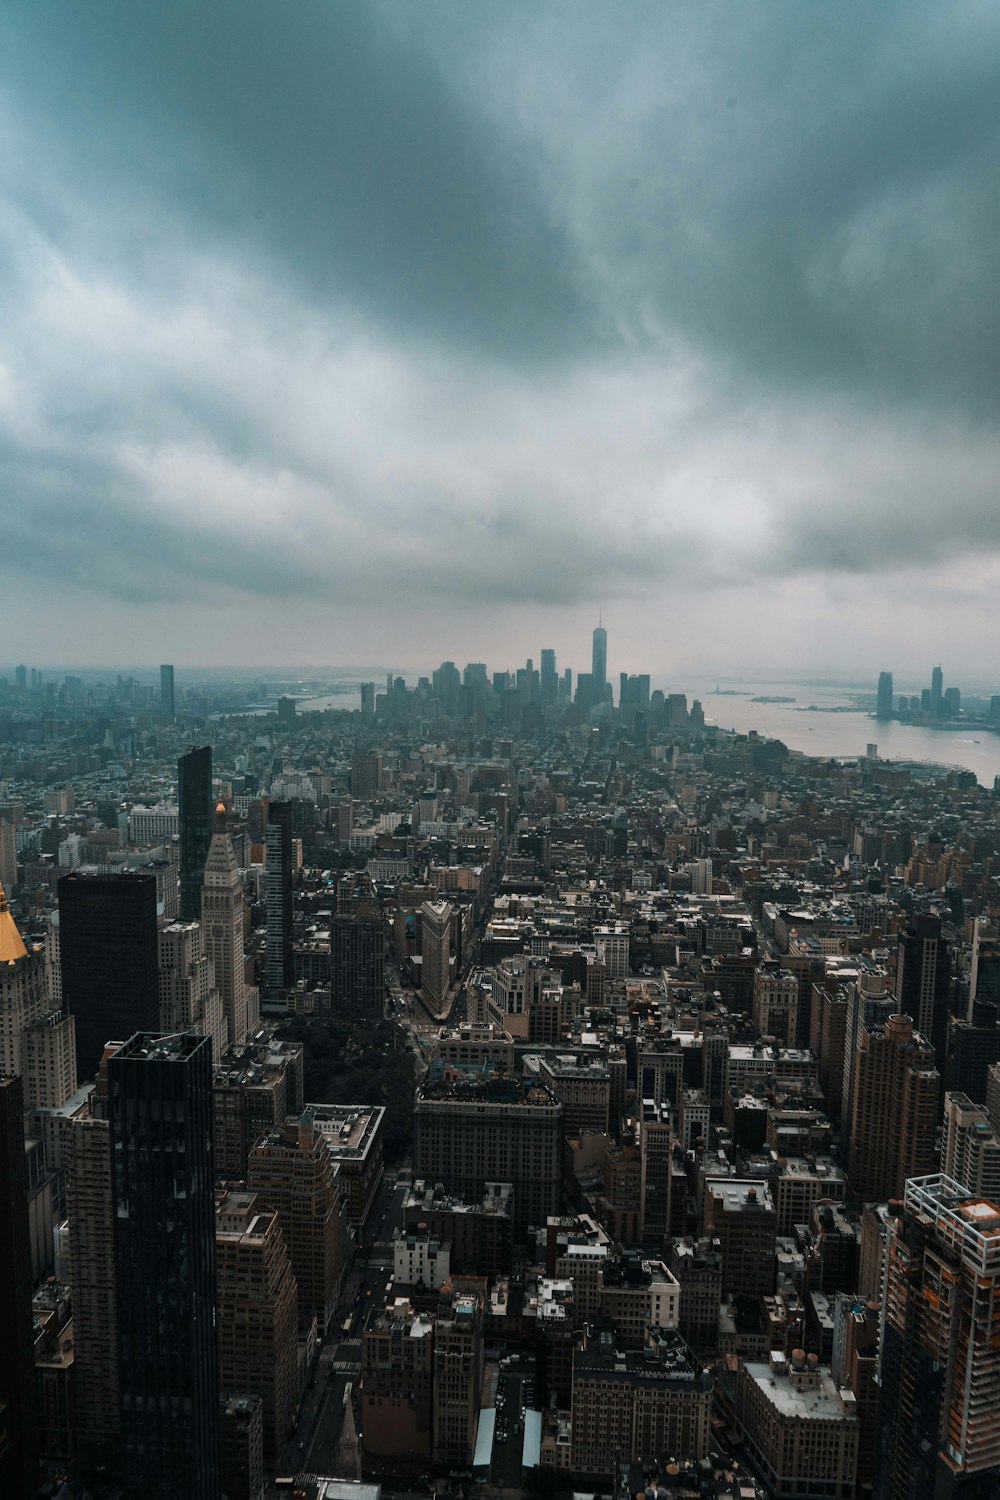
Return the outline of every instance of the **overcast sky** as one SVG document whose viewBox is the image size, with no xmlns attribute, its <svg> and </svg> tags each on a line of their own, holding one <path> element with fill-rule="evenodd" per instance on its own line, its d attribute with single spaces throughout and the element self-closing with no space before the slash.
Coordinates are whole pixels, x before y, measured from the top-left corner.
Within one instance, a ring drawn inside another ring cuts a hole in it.
<svg viewBox="0 0 1000 1500">
<path fill-rule="evenodd" d="M 610 672 L 915 671 L 940 658 L 951 680 L 1000 684 L 1000 7 L 992 0 L 685 1 L 405 0 L 3 0 L 0 24 L 0 657 L 32 663 L 375 663 L 423 669 L 443 656 L 507 666 L 553 645 L 561 665 L 588 666 L 590 628 L 603 610 Z"/>
</svg>

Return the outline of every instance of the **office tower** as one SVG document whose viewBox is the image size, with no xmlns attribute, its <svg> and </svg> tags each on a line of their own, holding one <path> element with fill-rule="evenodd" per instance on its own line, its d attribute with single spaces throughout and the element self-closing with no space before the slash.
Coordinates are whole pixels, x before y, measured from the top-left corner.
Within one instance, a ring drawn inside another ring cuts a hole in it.
<svg viewBox="0 0 1000 1500">
<path fill-rule="evenodd" d="M 754 1297 L 771 1295 L 774 1289 L 777 1218 L 776 1207 L 767 1183 L 762 1180 L 755 1181 L 729 1179 L 707 1181 L 705 1185 L 704 1231 L 718 1241 L 722 1265 L 722 1290 L 725 1297 L 744 1295 Z"/>
<path fill-rule="evenodd" d="M 559 680 L 558 676 L 555 650 L 548 648 L 543 648 L 540 657 L 540 698 L 543 706 L 550 706 L 557 701 Z"/>
<path fill-rule="evenodd" d="M 216 1310 L 220 1384 L 223 1391 L 256 1393 L 262 1400 L 263 1456 L 267 1467 L 276 1468 L 293 1425 L 297 1396 L 298 1291 L 289 1256 L 276 1211 L 263 1209 L 254 1193 L 234 1190 L 220 1193 L 216 1207 Z"/>
<path fill-rule="evenodd" d="M 211 1051 L 209 1039 L 186 1034 L 170 1036 L 137 1033 L 108 1062 L 115 1206 L 114 1230 L 123 1476 L 129 1493 L 172 1500 L 219 1500 L 219 1421 L 215 1307 L 215 1233 Z"/>
<path fill-rule="evenodd" d="M 934 915 L 919 915 L 898 937 L 895 992 L 897 1012 L 910 1016 L 917 1032 L 933 1046 L 938 1071 L 944 1076 L 952 967 L 948 941 L 942 937 L 941 919 Z"/>
<path fill-rule="evenodd" d="M 1000 1007 L 1000 934 L 994 924 L 981 917 L 977 917 L 974 922 L 969 991 L 969 1007 L 968 1018 L 972 1020 L 972 1010 L 977 999 L 991 1001 Z"/>
<path fill-rule="evenodd" d="M 298 1115 L 303 1107 L 303 1044 L 268 1038 L 244 1048 L 234 1049 L 215 1067 L 213 1081 L 215 1163 L 217 1178 L 220 1182 L 245 1180 L 249 1152 L 258 1140 L 273 1132 L 290 1115 Z"/>
<path fill-rule="evenodd" d="M 160 1000 L 158 1029 L 166 1033 L 186 1031 L 211 1038 L 213 1061 L 217 1061 L 226 1052 L 228 1031 L 221 998 L 216 988 L 213 964 L 205 953 L 201 923 L 195 921 L 170 923 L 159 930 L 159 972 Z"/>
<path fill-rule="evenodd" d="M 352 756 L 350 779 L 350 793 L 355 800 L 369 800 L 377 796 L 383 790 L 384 774 L 382 752 L 358 750 Z"/>
<path fill-rule="evenodd" d="M 604 700 L 607 683 L 607 632 L 600 623 L 593 631 L 591 684 L 594 702 L 599 703 Z"/>
<path fill-rule="evenodd" d="M 259 1397 L 249 1393 L 223 1393 L 220 1398 L 220 1473 L 222 1492 L 227 1500 L 261 1500 L 265 1493 L 263 1438 L 263 1406 Z"/>
<path fill-rule="evenodd" d="M 172 720 L 175 714 L 174 667 L 166 664 L 160 666 L 160 712 L 163 717 Z"/>
<path fill-rule="evenodd" d="M 543 1086 L 511 1079 L 462 1079 L 453 1081 L 444 1078 L 427 1081 L 419 1091 L 414 1107 L 414 1177 L 432 1181 L 474 1203 L 481 1199 L 487 1182 L 514 1183 L 514 1233 L 522 1239 L 529 1224 L 543 1225 L 548 1215 L 560 1212 L 563 1107 Z"/>
<path fill-rule="evenodd" d="M 471 1466 L 475 1447 L 484 1369 L 484 1310 L 482 1294 L 452 1291 L 450 1284 L 439 1300 L 433 1340 L 433 1463 L 464 1470 Z"/>
<path fill-rule="evenodd" d="M 292 884 L 292 805 L 288 802 L 270 802 L 268 809 L 265 836 L 266 946 L 266 984 L 269 1001 L 281 1000 L 294 982 Z"/>
<path fill-rule="evenodd" d="M 327 1333 L 337 1305 L 346 1257 L 344 1205 L 330 1154 L 308 1111 L 296 1121 L 286 1123 L 259 1141 L 250 1153 L 247 1169 L 247 1189 L 257 1194 L 261 1205 L 278 1212 L 298 1289 L 298 1313 L 301 1328 L 307 1327 L 315 1315 L 320 1335 Z"/>
<path fill-rule="evenodd" d="M 893 674 L 888 671 L 881 671 L 878 681 L 876 700 L 876 717 L 881 720 L 891 719 L 893 711 Z"/>
<path fill-rule="evenodd" d="M 106 1054 L 86 1109 L 72 1119 L 67 1147 L 66 1176 L 67 1214 L 71 1229 L 71 1280 L 74 1332 L 77 1421 L 81 1448 L 99 1447 L 118 1438 L 120 1426 L 114 1237 L 114 1195 Z"/>
<path fill-rule="evenodd" d="M 972 1002 L 970 1021 L 951 1020 L 948 1027 L 947 1087 L 951 1090 L 963 1092 L 977 1104 L 985 1104 L 989 1067 L 995 1062 L 1000 1061 L 1000 1003 L 996 1000 L 981 997 Z"/>
<path fill-rule="evenodd" d="M 74 873 L 60 879 L 58 889 L 63 1006 L 76 1020 L 77 1079 L 82 1082 L 94 1079 L 107 1041 L 143 1030 L 159 1030 L 157 891 L 155 876 L 130 871 L 116 874 Z"/>
<path fill-rule="evenodd" d="M 350 912 L 334 914 L 331 923 L 330 946 L 331 978 L 331 1005 L 337 1013 L 373 1017 L 383 1016 L 385 995 L 384 972 L 385 933 L 383 920 L 375 902 L 373 893 L 369 890 L 367 898 L 353 905 Z"/>
<path fill-rule="evenodd" d="M 943 674 L 941 665 L 933 667 L 930 694 L 930 707 L 932 714 L 936 717 L 941 717 L 944 712 L 943 683 Z"/>
<path fill-rule="evenodd" d="M 420 909 L 421 929 L 421 989 L 424 1002 L 432 1011 L 437 1012 L 444 1006 L 450 985 L 450 950 L 453 912 L 449 902 L 443 901 L 424 902 Z"/>
<path fill-rule="evenodd" d="M 15 668 L 15 689 L 18 696 L 24 696 L 27 692 L 28 677 L 26 665 L 22 664 L 18 664 Z"/>
<path fill-rule="evenodd" d="M 834 1328 L 831 1373 L 836 1389 L 849 1389 L 854 1395 L 858 1416 L 857 1483 L 860 1493 L 869 1493 L 874 1476 L 880 1404 L 877 1376 L 880 1317 L 879 1303 L 867 1301 L 851 1293 L 837 1292 L 833 1299 Z"/>
<path fill-rule="evenodd" d="M 902 1218 L 890 1221 L 880 1360 L 881 1407 L 880 1462 L 875 1494 L 879 1500 L 908 1500 L 917 1495 L 939 1500 L 985 1500 L 1000 1493 L 1000 1208 L 993 1200 L 969 1194 L 961 1185 L 941 1173 L 907 1182 Z"/>
<path fill-rule="evenodd" d="M 244 959 L 244 899 L 239 866 L 233 842 L 226 826 L 224 803 L 219 802 L 215 812 L 215 826 L 204 869 L 204 880 L 201 892 L 201 920 L 206 954 L 213 965 L 215 986 L 220 996 L 230 1047 L 240 1048 L 256 1030 L 259 1020 L 259 996 L 256 986 L 247 986 Z M 284 896 L 284 887 L 279 883 L 279 901 Z"/>
<path fill-rule="evenodd" d="M 374 1460 L 382 1467 L 410 1469 L 418 1461 L 430 1460 L 433 1434 L 433 1372 L 434 1320 L 426 1314 L 416 1312 L 409 1302 L 398 1298 L 386 1310 L 368 1322 L 362 1341 L 362 1378 L 363 1400 L 362 1431 L 365 1459 Z"/>
<path fill-rule="evenodd" d="M 6 821 L 0 816 L 0 885 L 11 891 L 17 882 L 17 865 L 16 828 L 13 822 Z"/>
<path fill-rule="evenodd" d="M 944 1126 L 944 1142 L 941 1158 L 942 1173 L 962 1185 L 969 1193 L 1000 1201 L 1000 1140 L 991 1125 L 986 1110 L 961 1093 L 951 1091 L 945 1095 Z"/>
<path fill-rule="evenodd" d="M 766 1493 L 775 1500 L 823 1496 L 835 1500 L 847 1500 L 854 1496 L 860 1431 L 856 1402 L 852 1394 L 837 1387 L 829 1370 L 820 1365 L 817 1355 L 797 1348 L 788 1355 L 773 1349 L 766 1360 L 740 1362 L 736 1394 L 736 1429 L 747 1453 L 751 1469 L 766 1479 Z"/>
<path fill-rule="evenodd" d="M 708 1456 L 713 1380 L 710 1372 L 702 1367 L 677 1331 L 652 1327 L 647 1330 L 645 1347 L 640 1351 L 617 1351 L 613 1334 L 601 1332 L 574 1354 L 572 1380 L 572 1471 L 606 1485 L 619 1463 L 645 1462 L 669 1454 L 681 1467 L 697 1463 Z"/>
<path fill-rule="evenodd" d="M 213 824 L 212 771 L 212 746 L 193 747 L 178 760 L 178 805 L 180 908 L 181 919 L 188 922 L 200 920 L 203 873 L 212 836 Z"/>
<path fill-rule="evenodd" d="M 373 719 L 375 714 L 375 686 L 373 682 L 361 683 L 360 694 L 360 711 L 363 719 Z"/>
<path fill-rule="evenodd" d="M 796 1046 L 799 996 L 799 981 L 795 974 L 783 969 L 776 963 L 765 962 L 755 972 L 753 982 L 752 1014 L 753 1022 L 762 1036 L 773 1037 L 780 1046 Z"/>
<path fill-rule="evenodd" d="M 34 1341 L 25 1142 L 23 1127 L 24 1097 L 20 1078 L 0 1076 L 0 1277 L 0 1402 L 6 1408 L 7 1449 L 0 1441 L 0 1493 L 12 1500 L 31 1500 L 37 1476 L 37 1442 L 35 1406 Z"/>
<path fill-rule="evenodd" d="M 853 1062 L 855 1076 L 847 1174 L 853 1194 L 864 1201 L 882 1202 L 901 1197 L 907 1177 L 924 1175 L 933 1167 L 940 1077 L 934 1066 L 934 1051 L 915 1030 L 909 1016 L 896 1014 L 883 1024 L 861 1029 Z"/>
</svg>

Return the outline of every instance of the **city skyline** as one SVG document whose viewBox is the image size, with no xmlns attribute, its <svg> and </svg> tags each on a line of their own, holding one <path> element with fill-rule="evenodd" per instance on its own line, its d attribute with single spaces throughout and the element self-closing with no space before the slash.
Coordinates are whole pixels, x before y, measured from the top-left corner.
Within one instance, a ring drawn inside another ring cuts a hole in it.
<svg viewBox="0 0 1000 1500">
<path fill-rule="evenodd" d="M 6 6 L 2 21 L 4 338 L 0 393 L 4 589 L 18 655 L 107 660 L 127 639 L 131 653 L 196 662 L 326 660 L 344 639 L 366 660 L 397 659 L 398 642 L 419 638 L 435 656 L 460 629 L 473 657 L 502 635 L 524 656 L 543 637 L 564 657 L 602 604 L 624 659 L 637 660 L 656 640 L 663 671 L 858 670 L 894 646 L 916 661 L 962 657 L 972 675 L 988 670 L 1000 552 L 994 492 L 997 238 L 993 192 L 1000 16 L 963 4 L 963 19 L 912 3 L 743 13 L 634 3 L 625 19 L 602 7 L 512 6 L 476 12 L 454 5 L 360 7 L 244 6 L 238 36 L 213 9 L 91 6 Z"/>
</svg>

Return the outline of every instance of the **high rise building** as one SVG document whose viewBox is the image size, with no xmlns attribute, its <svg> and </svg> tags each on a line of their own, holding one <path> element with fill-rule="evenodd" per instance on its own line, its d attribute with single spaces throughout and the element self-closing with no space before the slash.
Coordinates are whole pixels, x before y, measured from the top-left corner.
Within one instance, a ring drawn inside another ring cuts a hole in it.
<svg viewBox="0 0 1000 1500">
<path fill-rule="evenodd" d="M 971 1194 L 988 1197 L 996 1201 L 1000 1200 L 1000 1141 L 990 1123 L 986 1110 L 961 1093 L 950 1092 L 945 1095 L 944 1142 L 941 1158 L 943 1174 L 959 1183 Z"/>
<path fill-rule="evenodd" d="M 261 1206 L 277 1211 L 298 1288 L 298 1314 L 301 1327 L 307 1327 L 314 1316 L 321 1336 L 326 1333 L 335 1312 L 345 1267 L 346 1237 L 344 1205 L 330 1154 L 309 1113 L 305 1111 L 297 1121 L 289 1121 L 259 1141 L 251 1152 L 247 1167 L 247 1188 L 258 1195 Z"/>
<path fill-rule="evenodd" d="M 940 1078 L 934 1066 L 934 1051 L 916 1030 L 909 1016 L 896 1014 L 883 1025 L 861 1028 L 853 1061 L 854 1074 L 853 1109 L 849 1142 L 848 1177 L 851 1188 L 859 1200 L 882 1202 L 901 1197 L 907 1177 L 925 1175 L 934 1164 Z"/>
<path fill-rule="evenodd" d="M 23 1081 L 26 1109 L 58 1107 L 64 1102 L 65 1074 L 73 1065 L 73 1024 L 51 1008 L 48 959 L 43 945 L 25 945 L 8 905 L 4 887 L 0 883 L 0 1075 L 19 1076 Z M 76 1086 L 74 1076 L 68 1092 Z"/>
<path fill-rule="evenodd" d="M 433 1359 L 433 1435 L 432 1456 L 434 1463 L 452 1468 L 466 1469 L 471 1466 L 475 1447 L 484 1369 L 483 1296 L 474 1292 L 456 1292 L 449 1286 L 440 1297 L 434 1332 Z"/>
<path fill-rule="evenodd" d="M 434 1324 L 431 1316 L 415 1311 L 408 1301 L 397 1298 L 386 1310 L 368 1322 L 362 1341 L 363 1439 L 365 1460 L 386 1467 L 416 1470 L 430 1459 L 433 1430 L 433 1368 Z"/>
<path fill-rule="evenodd" d="M 938 665 L 933 668 L 932 673 L 930 695 L 930 707 L 932 714 L 936 717 L 942 717 L 944 712 L 943 676 L 942 667 Z"/>
<path fill-rule="evenodd" d="M 450 983 L 450 950 L 453 914 L 451 904 L 443 901 L 424 902 L 420 909 L 421 929 L 421 986 L 424 1002 L 433 1011 L 441 1010 L 447 996 Z"/>
<path fill-rule="evenodd" d="M 81 1083 L 95 1077 L 107 1041 L 143 1030 L 154 1032 L 159 1029 L 157 893 L 156 876 L 134 872 L 105 874 L 74 872 L 58 882 L 62 990 L 64 1007 L 76 1020 L 77 1077 Z"/>
<path fill-rule="evenodd" d="M 160 665 L 160 712 L 163 717 L 172 720 L 175 714 L 174 667 L 168 664 Z"/>
<path fill-rule="evenodd" d="M 0 885 L 11 891 L 17 882 L 17 865 L 16 828 L 13 822 L 7 821 L 0 817 Z"/>
<path fill-rule="evenodd" d="M 376 695 L 374 682 L 361 683 L 360 694 L 360 709 L 362 717 L 369 720 L 374 718 L 375 712 L 375 701 Z"/>
<path fill-rule="evenodd" d="M 180 914 L 182 921 L 199 921 L 201 916 L 201 893 L 204 869 L 213 832 L 212 766 L 212 746 L 193 747 L 178 760 L 178 820 L 179 842 Z"/>
<path fill-rule="evenodd" d="M 213 1061 L 220 1059 L 227 1049 L 227 1026 L 221 998 L 216 988 L 213 964 L 205 953 L 201 923 L 195 921 L 177 921 L 159 930 L 159 974 L 160 996 L 159 1029 L 166 1033 L 186 1031 L 211 1038 Z"/>
<path fill-rule="evenodd" d="M 932 914 L 921 914 L 898 937 L 895 994 L 897 1011 L 910 1017 L 916 1030 L 933 1045 L 937 1069 L 944 1077 L 951 982 L 951 959 L 948 942 L 942 935 L 941 918 Z"/>
<path fill-rule="evenodd" d="M 414 1176 L 436 1183 L 472 1202 L 481 1200 L 487 1182 L 514 1183 L 514 1236 L 523 1237 L 528 1225 L 542 1226 L 550 1214 L 559 1213 L 561 1201 L 562 1106 L 545 1087 L 519 1080 L 454 1080 L 429 1080 L 418 1093 L 414 1111 Z"/>
<path fill-rule="evenodd" d="M 24 1096 L 20 1078 L 0 1076 L 0 1285 L 0 1403 L 5 1408 L 6 1448 L 0 1438 L 0 1493 L 12 1500 L 29 1500 L 34 1495 L 37 1476 L 37 1448 L 31 1270 L 25 1142 L 23 1126 Z"/>
<path fill-rule="evenodd" d="M 882 1397 L 879 1471 L 874 1494 L 881 1500 L 909 1500 L 915 1496 L 932 1496 L 937 1500 L 986 1500 L 1000 1491 L 1000 1203 L 968 1192 L 959 1183 L 942 1174 L 916 1178 L 906 1184 L 903 1216 L 889 1221 L 888 1263 L 885 1281 L 880 1371 Z"/>
<path fill-rule="evenodd" d="M 592 670 L 591 674 L 593 699 L 596 704 L 604 700 L 607 683 L 607 632 L 600 623 L 593 631 L 592 650 Z"/>
<path fill-rule="evenodd" d="M 292 864 L 293 810 L 290 802 L 270 802 L 268 809 L 265 837 L 266 950 L 266 985 L 269 1001 L 280 1001 L 294 982 L 292 886 Z"/>
<path fill-rule="evenodd" d="M 369 890 L 367 897 L 354 904 L 349 912 L 338 912 L 332 917 L 330 941 L 331 979 L 331 1004 L 338 1013 L 379 1018 L 384 1011 L 384 961 L 385 939 L 384 922 L 375 902 L 373 893 Z"/>
<path fill-rule="evenodd" d="M 220 1382 L 223 1391 L 247 1391 L 262 1397 L 263 1457 L 270 1469 L 277 1466 L 294 1421 L 297 1393 L 298 1296 L 296 1283 L 277 1212 L 263 1209 L 254 1193 L 233 1190 L 219 1193 L 216 1208 L 216 1242 L 217 1320 Z"/>
<path fill-rule="evenodd" d="M 540 698 L 543 706 L 550 706 L 557 701 L 559 680 L 558 676 L 555 650 L 548 648 L 543 648 L 540 655 Z"/>
<path fill-rule="evenodd" d="M 890 719 L 893 713 L 893 673 L 888 671 L 881 671 L 878 681 L 876 700 L 876 718 L 881 720 Z"/>
<path fill-rule="evenodd" d="M 246 983 L 244 955 L 244 900 L 240 871 L 232 839 L 226 827 L 224 804 L 220 802 L 215 809 L 215 827 L 205 865 L 201 899 L 201 915 L 205 951 L 213 966 L 215 986 L 220 996 L 230 1047 L 240 1048 L 257 1029 L 260 1010 L 258 989 Z"/>
<path fill-rule="evenodd" d="M 210 1041 L 205 1036 L 136 1034 L 108 1061 L 115 1206 L 114 1232 L 118 1330 L 123 1475 L 128 1493 L 174 1500 L 219 1500 L 219 1414 L 215 1311 L 215 1219 L 212 1141 L 212 1078 Z"/>
<path fill-rule="evenodd" d="M 74 1333 L 77 1420 L 81 1449 L 97 1448 L 118 1438 L 120 1428 L 114 1228 L 114 1195 L 107 1071 L 108 1061 L 105 1055 L 87 1107 L 73 1118 L 69 1133 L 66 1170 L 67 1215 L 71 1228 L 71 1281 Z"/>
</svg>

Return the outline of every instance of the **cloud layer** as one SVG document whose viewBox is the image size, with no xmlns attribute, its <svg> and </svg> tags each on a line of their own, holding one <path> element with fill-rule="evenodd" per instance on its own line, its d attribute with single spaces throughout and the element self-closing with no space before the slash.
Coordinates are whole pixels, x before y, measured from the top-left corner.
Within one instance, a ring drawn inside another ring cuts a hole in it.
<svg viewBox="0 0 1000 1500">
<path fill-rule="evenodd" d="M 0 576 L 9 607 L 8 645 L 70 659 L 81 609 L 94 624 L 82 650 L 96 661 L 116 657 L 115 609 L 139 652 L 156 657 L 175 605 L 180 645 L 208 661 L 239 618 L 267 629 L 244 630 L 244 659 L 363 659 L 374 643 L 389 660 L 424 662 L 414 620 L 431 650 L 503 628 L 493 658 L 568 639 L 598 602 L 616 618 L 621 648 L 657 669 L 680 658 L 662 622 L 701 618 L 684 643 L 690 661 L 760 667 L 793 638 L 782 664 L 829 666 L 849 642 L 854 664 L 931 647 L 976 656 L 968 621 L 980 621 L 986 671 L 999 546 L 1000 278 L 1000 12 L 987 3 L 802 6 L 523 4 L 172 3 L 14 4 L 0 16 Z M 341 650 L 302 649 L 302 633 L 326 620 Z M 906 611 L 918 598 L 935 607 L 932 633 Z"/>
</svg>

